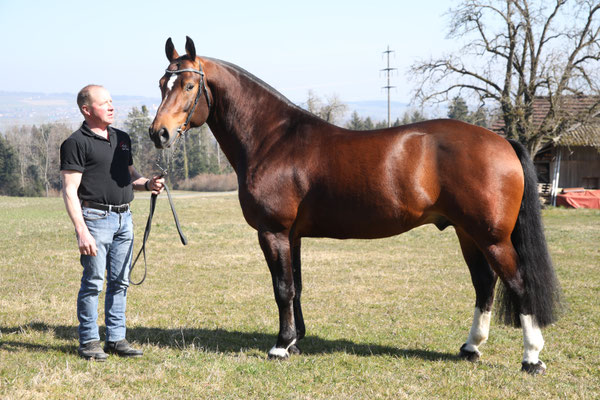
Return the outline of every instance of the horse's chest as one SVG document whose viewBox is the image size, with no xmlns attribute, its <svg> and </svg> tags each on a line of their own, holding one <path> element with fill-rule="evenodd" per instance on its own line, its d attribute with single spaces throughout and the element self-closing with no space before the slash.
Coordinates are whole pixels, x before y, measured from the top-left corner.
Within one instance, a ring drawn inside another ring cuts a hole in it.
<svg viewBox="0 0 600 400">
<path fill-rule="evenodd" d="M 268 184 L 256 185 L 242 185 L 239 189 L 239 199 L 241 208 L 244 216 L 248 224 L 258 230 L 262 229 L 277 228 L 289 229 L 293 223 L 297 212 L 297 200 L 292 191 L 284 185 L 278 185 L 274 183 Z"/>
</svg>

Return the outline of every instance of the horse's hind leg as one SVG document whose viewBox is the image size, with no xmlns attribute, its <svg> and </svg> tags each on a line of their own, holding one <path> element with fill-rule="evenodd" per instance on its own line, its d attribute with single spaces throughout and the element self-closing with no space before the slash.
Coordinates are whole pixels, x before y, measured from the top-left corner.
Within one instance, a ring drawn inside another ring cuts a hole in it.
<svg viewBox="0 0 600 400">
<path fill-rule="evenodd" d="M 289 237 L 287 232 L 275 232 L 261 231 L 259 234 L 259 241 L 271 273 L 275 298 L 279 311 L 279 332 L 276 345 L 269 352 L 269 358 L 287 358 L 289 355 L 289 349 L 296 343 L 297 337 L 294 315 L 294 309 L 293 304 L 295 296 L 295 288 L 292 267 L 292 259 L 290 242 Z"/>
<path fill-rule="evenodd" d="M 466 233 L 457 228 L 457 232 L 463 255 L 470 271 L 472 282 L 475 288 L 476 296 L 475 308 L 473 322 L 467 340 L 460 349 L 460 356 L 472 362 L 477 361 L 481 355 L 479 348 L 488 338 L 491 315 L 491 311 L 494 298 L 494 290 L 497 280 L 497 276 L 490 267 L 484 255 Z"/>
<path fill-rule="evenodd" d="M 293 306 L 296 330 L 297 340 L 301 340 L 305 335 L 305 326 L 302 312 L 301 303 L 302 282 L 301 271 L 301 243 L 299 238 L 292 246 L 292 265 L 294 281 L 295 293 L 293 302 Z M 300 354 L 301 352 L 297 345 L 295 344 L 289 348 L 289 352 L 293 354 Z"/>
<path fill-rule="evenodd" d="M 523 330 L 524 352 L 522 366 L 522 370 L 532 374 L 542 374 L 546 371 L 546 366 L 539 358 L 539 354 L 544 346 L 544 342 L 541 330 L 532 316 L 528 305 L 526 301 L 527 295 L 523 279 L 517 268 L 518 255 L 509 237 L 506 240 L 490 245 L 484 250 L 487 260 L 500 277 L 506 287 L 507 292 L 504 296 L 513 296 L 514 300 L 511 300 L 519 315 L 519 321 Z"/>
</svg>

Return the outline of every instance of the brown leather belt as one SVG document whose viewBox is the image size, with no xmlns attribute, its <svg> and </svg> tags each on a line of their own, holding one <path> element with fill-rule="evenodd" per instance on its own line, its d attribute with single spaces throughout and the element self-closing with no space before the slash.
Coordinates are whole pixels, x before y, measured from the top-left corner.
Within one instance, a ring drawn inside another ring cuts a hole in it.
<svg viewBox="0 0 600 400">
<path fill-rule="evenodd" d="M 91 201 L 83 201 L 81 206 L 99 210 L 112 212 L 121 213 L 125 212 L 129 210 L 129 204 L 115 205 L 111 205 L 99 203 Z"/>
</svg>

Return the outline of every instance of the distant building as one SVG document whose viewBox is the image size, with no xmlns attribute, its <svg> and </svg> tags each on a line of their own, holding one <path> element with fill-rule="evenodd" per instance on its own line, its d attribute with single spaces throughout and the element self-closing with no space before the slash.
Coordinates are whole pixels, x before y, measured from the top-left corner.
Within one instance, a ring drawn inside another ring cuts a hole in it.
<svg viewBox="0 0 600 400">
<path fill-rule="evenodd" d="M 542 196 L 551 197 L 557 194 L 561 188 L 572 188 L 581 187 L 587 189 L 600 189 L 600 112 L 591 123 L 573 128 L 564 134 L 556 141 L 548 141 L 534 157 L 534 163 L 536 167 Z M 547 114 L 550 108 L 547 98 L 539 97 L 534 100 L 534 110 L 533 121 L 535 126 L 540 126 L 543 119 Z M 597 99 L 592 97 L 582 97 L 570 102 L 569 109 L 576 112 L 584 107 L 590 107 Z M 504 124 L 503 120 L 497 120 L 490 129 L 502 135 L 504 134 Z"/>
</svg>

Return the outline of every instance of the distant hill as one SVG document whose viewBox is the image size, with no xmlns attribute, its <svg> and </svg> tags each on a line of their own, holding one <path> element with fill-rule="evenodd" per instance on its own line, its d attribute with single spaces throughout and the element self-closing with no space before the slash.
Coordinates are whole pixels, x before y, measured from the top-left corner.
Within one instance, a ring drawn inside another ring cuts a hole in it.
<svg viewBox="0 0 600 400">
<path fill-rule="evenodd" d="M 0 91 L 0 130 L 16 125 L 30 125 L 51 122 L 63 122 L 76 126 L 80 124 L 83 119 L 76 105 L 76 94 L 70 93 L 37 93 Z M 160 103 L 160 99 L 138 96 L 113 95 L 113 100 L 117 111 L 115 126 L 120 126 L 125 120 L 129 111 L 134 107 L 148 106 L 151 116 L 155 113 Z M 387 101 L 383 100 L 361 101 L 346 102 L 349 111 L 345 115 L 343 125 L 348 120 L 354 110 L 363 118 L 370 117 L 375 122 L 387 120 Z M 409 109 L 408 104 L 400 102 L 391 102 L 391 117 L 392 121 L 402 117 L 405 111 Z"/>
<path fill-rule="evenodd" d="M 30 125 L 51 122 L 63 122 L 74 125 L 79 125 L 83 119 L 76 105 L 76 94 L 68 93 L 44 93 L 10 92 L 0 91 L 0 130 L 15 125 Z M 160 103 L 160 99 L 137 96 L 127 96 L 113 95 L 113 101 L 117 111 L 115 125 L 119 126 L 127 117 L 128 112 L 134 107 L 147 106 L 153 114 Z"/>
</svg>

